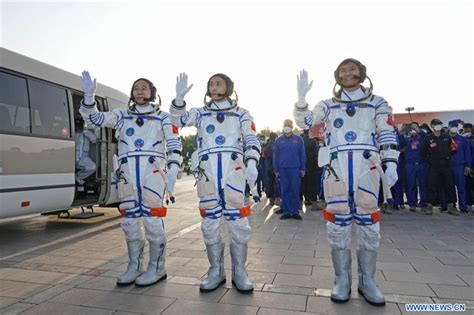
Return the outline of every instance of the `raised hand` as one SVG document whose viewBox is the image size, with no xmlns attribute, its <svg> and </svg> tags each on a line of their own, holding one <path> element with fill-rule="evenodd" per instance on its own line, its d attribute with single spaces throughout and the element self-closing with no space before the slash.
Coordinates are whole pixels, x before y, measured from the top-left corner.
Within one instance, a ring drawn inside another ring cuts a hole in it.
<svg viewBox="0 0 474 315">
<path fill-rule="evenodd" d="M 183 72 L 184 73 L 180 73 L 176 80 L 176 100 L 181 102 L 184 101 L 185 96 L 193 86 L 193 84 L 192 83 L 189 87 L 188 84 L 188 76 L 187 74 Z"/>
<path fill-rule="evenodd" d="M 297 81 L 298 101 L 298 106 L 301 107 L 305 107 L 306 105 L 306 100 L 305 98 L 307 93 L 311 90 L 313 82 L 314 81 L 308 82 L 308 72 L 304 69 L 300 71 L 299 75 L 297 75 Z"/>
</svg>

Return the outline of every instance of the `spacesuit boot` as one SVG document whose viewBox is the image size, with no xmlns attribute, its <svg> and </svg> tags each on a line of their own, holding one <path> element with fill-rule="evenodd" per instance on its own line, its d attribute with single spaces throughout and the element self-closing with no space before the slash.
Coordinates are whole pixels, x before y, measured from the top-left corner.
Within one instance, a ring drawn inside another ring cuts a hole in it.
<svg viewBox="0 0 474 315">
<path fill-rule="evenodd" d="M 140 276 L 135 280 L 135 285 L 140 287 L 149 286 L 167 278 L 167 275 L 165 267 L 165 260 L 166 244 L 157 242 L 149 242 L 149 252 L 150 260 L 148 266 L 147 271 Z"/>
<path fill-rule="evenodd" d="M 246 293 L 253 292 L 254 288 L 252 283 L 248 277 L 245 267 L 247 256 L 247 251 L 248 247 L 247 244 L 238 244 L 230 243 L 230 249 L 232 264 L 232 283 L 240 293 Z"/>
<path fill-rule="evenodd" d="M 351 251 L 347 249 L 348 250 L 342 250 L 332 249 L 331 254 L 336 277 L 334 281 L 334 286 L 331 292 L 331 301 L 338 303 L 344 303 L 348 301 L 350 297 L 351 289 Z"/>
<path fill-rule="evenodd" d="M 376 262 L 377 252 L 375 251 L 361 250 L 357 250 L 359 280 L 358 285 L 358 291 L 365 299 L 369 303 L 375 306 L 385 306 L 385 297 L 378 288 L 375 282 L 374 277 L 376 269 Z"/>
<path fill-rule="evenodd" d="M 117 286 L 125 286 L 133 284 L 138 276 L 140 276 L 142 270 L 143 260 L 144 240 L 135 240 L 133 241 L 127 241 L 127 245 L 129 258 L 129 262 L 127 267 L 127 271 L 118 278 L 116 282 Z"/>
<path fill-rule="evenodd" d="M 216 289 L 222 284 L 226 283 L 226 278 L 224 268 L 224 243 L 215 243 L 217 244 L 208 245 L 206 246 L 208 259 L 211 265 L 208 271 L 208 276 L 201 282 L 200 287 L 200 291 L 207 292 L 212 291 Z"/>
</svg>

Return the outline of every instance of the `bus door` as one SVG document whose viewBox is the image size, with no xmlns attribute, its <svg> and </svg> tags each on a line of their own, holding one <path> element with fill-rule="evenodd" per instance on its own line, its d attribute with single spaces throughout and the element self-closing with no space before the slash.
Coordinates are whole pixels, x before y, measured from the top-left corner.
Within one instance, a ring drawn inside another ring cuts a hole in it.
<svg viewBox="0 0 474 315">
<path fill-rule="evenodd" d="M 74 110 L 74 122 L 76 150 L 75 161 L 75 182 L 76 186 L 73 206 L 90 206 L 98 204 L 102 204 L 107 193 L 106 173 L 107 165 L 106 155 L 107 149 L 107 130 L 104 128 L 95 129 L 85 123 L 79 112 L 80 105 L 83 95 L 79 93 L 73 92 L 72 95 Z M 102 98 L 96 96 L 96 103 L 99 111 L 104 111 L 104 102 Z"/>
</svg>

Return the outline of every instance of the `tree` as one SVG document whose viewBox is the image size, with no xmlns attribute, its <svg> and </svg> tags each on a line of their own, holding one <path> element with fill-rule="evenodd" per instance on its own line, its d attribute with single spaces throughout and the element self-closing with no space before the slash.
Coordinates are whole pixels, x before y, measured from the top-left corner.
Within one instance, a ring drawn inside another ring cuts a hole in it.
<svg viewBox="0 0 474 315">
<path fill-rule="evenodd" d="M 190 170 L 191 166 L 191 165 L 190 158 L 191 160 L 191 155 L 196 149 L 197 148 L 195 138 L 197 137 L 194 135 L 189 135 L 187 136 L 181 136 L 182 146 L 183 165 L 183 169 L 186 171 Z"/>
</svg>

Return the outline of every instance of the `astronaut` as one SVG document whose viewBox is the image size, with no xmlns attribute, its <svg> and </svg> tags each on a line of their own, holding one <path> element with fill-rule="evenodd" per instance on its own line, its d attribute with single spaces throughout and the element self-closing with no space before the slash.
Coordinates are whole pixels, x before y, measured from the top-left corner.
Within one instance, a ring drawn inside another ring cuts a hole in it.
<svg viewBox="0 0 474 315">
<path fill-rule="evenodd" d="M 368 303 L 378 306 L 386 305 L 384 296 L 378 289 L 374 279 L 376 268 L 376 258 L 380 240 L 380 229 L 379 225 L 380 213 L 377 202 L 380 178 L 382 180 L 386 198 L 390 198 L 390 188 L 397 180 L 397 164 L 399 153 L 396 149 L 396 138 L 393 126 L 392 109 L 383 98 L 372 94 L 372 83 L 366 75 L 366 67 L 357 60 L 349 58 L 341 62 L 334 73 L 336 83 L 333 90 L 334 97 L 320 102 L 310 111 L 304 98 L 314 82 L 308 82 L 308 73 L 303 69 L 297 78 L 298 99 L 294 109 L 295 120 L 300 128 L 307 129 L 317 124 L 325 123 L 326 142 L 327 146 L 320 149 L 319 160 L 320 166 L 325 165 L 325 172 L 323 184 L 327 207 L 322 214 L 327 221 L 327 232 L 335 274 L 334 286 L 331 293 L 331 300 L 337 303 L 343 303 L 349 301 L 351 289 L 351 226 L 353 222 L 357 225 L 358 246 L 357 253 L 359 282 L 358 290 Z M 366 88 L 362 84 L 368 78 L 371 87 Z M 382 161 L 387 168 L 384 174 L 381 166 Z M 338 84 L 340 89 L 336 91 Z"/>
<path fill-rule="evenodd" d="M 201 227 L 210 265 L 208 276 L 200 283 L 200 290 L 204 292 L 213 291 L 226 281 L 224 266 L 224 245 L 221 235 L 221 225 L 224 217 L 227 221 L 230 234 L 230 251 L 232 263 L 232 283 L 238 291 L 244 293 L 253 291 L 253 283 L 249 280 L 245 267 L 249 239 L 251 229 L 247 218 L 250 214 L 250 205 L 245 204 L 245 186 L 247 181 L 253 192 L 254 199 L 258 200 L 255 185 L 258 176 L 257 165 L 260 155 L 260 144 L 256 137 L 256 129 L 252 117 L 247 110 L 238 106 L 237 99 L 232 99 L 234 83 L 227 75 L 220 73 L 213 75 L 207 83 L 207 90 L 204 100 L 205 106 L 186 110 L 185 95 L 193 87 L 188 85 L 188 76 L 182 72 L 177 79 L 176 88 L 177 97 L 173 100 L 170 110 L 173 123 L 181 127 L 194 125 L 197 129 L 197 141 L 198 145 L 196 159 L 194 163 L 194 173 L 197 178 L 197 189 L 200 200 L 199 208 L 202 218 Z M 206 97 L 210 97 L 209 103 Z"/>
<path fill-rule="evenodd" d="M 92 160 L 89 155 L 90 143 L 96 143 L 97 138 L 95 134 L 91 131 L 84 128 L 84 121 L 81 119 L 77 119 L 76 124 L 75 142 L 76 144 L 76 162 L 75 167 L 80 170 L 75 174 L 75 179 L 78 184 L 82 186 L 85 182 L 85 179 L 95 172 L 96 168 L 96 164 Z"/>
<path fill-rule="evenodd" d="M 165 266 L 166 239 L 163 219 L 166 215 L 167 209 L 163 204 L 166 195 L 172 196 L 181 160 L 181 151 L 182 147 L 177 128 L 171 124 L 170 115 L 160 109 L 161 102 L 154 103 L 157 93 L 156 88 L 151 81 L 143 78 L 138 79 L 133 83 L 130 95 L 129 109 L 115 109 L 110 112 L 98 112 L 94 99 L 96 88 L 96 80 L 92 81 L 89 73 L 85 70 L 82 74 L 82 81 L 84 92 L 84 98 L 81 103 L 80 112 L 89 125 L 96 128 L 105 127 L 116 129 L 116 137 L 118 141 L 118 151 L 117 166 L 115 171 L 119 180 L 118 191 L 121 202 L 119 209 L 122 215 L 121 226 L 124 232 L 127 244 L 129 259 L 127 271 L 117 279 L 117 286 L 125 286 L 135 283 L 136 286 L 148 286 L 167 278 Z M 149 243 L 149 264 L 146 272 L 142 273 L 143 255 L 145 242 L 141 226 L 142 219 L 146 237 Z"/>
</svg>

